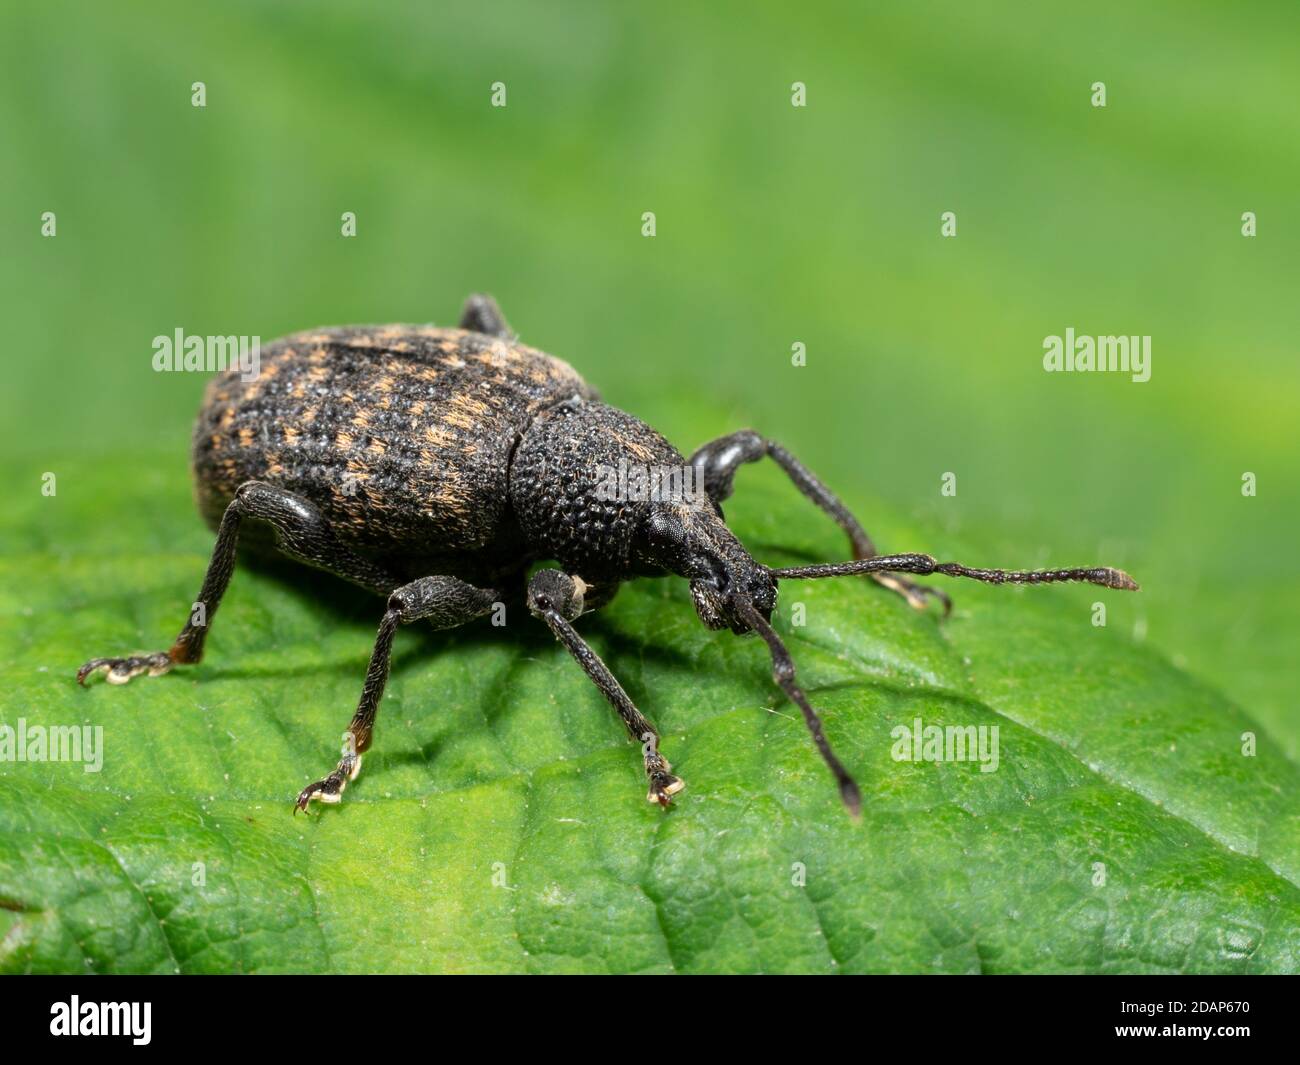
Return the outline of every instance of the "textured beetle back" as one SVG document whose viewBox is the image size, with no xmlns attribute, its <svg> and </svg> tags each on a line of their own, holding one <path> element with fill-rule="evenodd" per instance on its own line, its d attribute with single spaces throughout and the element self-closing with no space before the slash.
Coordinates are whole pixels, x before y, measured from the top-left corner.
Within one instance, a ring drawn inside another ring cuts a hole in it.
<svg viewBox="0 0 1300 1065">
<path fill-rule="evenodd" d="M 242 481 L 261 480 L 292 491 L 319 506 L 338 535 L 361 548 L 435 556 L 510 549 L 517 536 L 506 498 L 510 454 L 521 435 L 541 409 L 575 395 L 595 395 L 574 370 L 562 361 L 516 343 L 465 330 L 412 326 L 333 328 L 300 333 L 271 344 L 262 351 L 260 374 L 246 382 L 234 371 L 211 381 L 194 432 L 193 463 L 199 508 L 214 525 Z"/>
</svg>

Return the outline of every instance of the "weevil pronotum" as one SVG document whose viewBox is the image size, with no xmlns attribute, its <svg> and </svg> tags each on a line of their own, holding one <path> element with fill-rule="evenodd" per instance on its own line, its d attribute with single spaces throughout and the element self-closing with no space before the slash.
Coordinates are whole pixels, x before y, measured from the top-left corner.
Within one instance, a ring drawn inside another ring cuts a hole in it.
<svg viewBox="0 0 1300 1065">
<path fill-rule="evenodd" d="M 813 707 L 796 681 L 794 662 L 771 622 L 780 580 L 866 575 L 921 609 L 931 595 L 951 609 L 947 595 L 899 574 L 943 574 L 998 584 L 1085 581 L 1115 589 L 1137 589 L 1129 575 L 1108 567 L 1013 571 L 973 568 L 918 553 L 879 555 L 867 533 L 837 497 L 783 446 L 748 429 L 706 443 L 687 460 L 650 426 L 608 404 L 565 362 L 518 343 L 491 297 L 471 296 L 456 329 L 410 326 L 328 328 L 288 336 L 265 349 L 259 375 L 245 381 L 235 369 L 210 382 L 194 431 L 192 459 L 199 509 L 218 535 L 194 611 L 169 650 L 120 658 L 94 658 L 78 670 L 79 683 L 101 669 L 113 684 L 200 661 L 210 626 L 235 568 L 237 542 L 318 567 L 386 598 L 386 605 L 341 760 L 331 773 L 300 791 L 294 811 L 315 800 L 337 803 L 370 746 L 397 627 L 423 619 L 441 630 L 466 623 L 513 599 L 545 623 L 609 701 L 642 747 L 650 801 L 666 806 L 683 785 L 660 752 L 657 732 L 573 626 L 580 616 L 608 603 L 622 582 L 638 577 L 675 575 L 687 580 L 699 619 L 709 628 L 759 635 L 769 648 L 775 682 L 797 706 L 851 813 L 860 812 L 860 789 L 834 753 Z M 737 467 L 767 457 L 849 536 L 853 561 L 774 568 L 755 561 L 725 523 L 721 503 L 730 496 Z M 629 467 L 686 470 L 703 491 L 609 493 L 608 471 Z M 562 566 L 528 572 L 533 563 L 550 560 Z"/>
</svg>

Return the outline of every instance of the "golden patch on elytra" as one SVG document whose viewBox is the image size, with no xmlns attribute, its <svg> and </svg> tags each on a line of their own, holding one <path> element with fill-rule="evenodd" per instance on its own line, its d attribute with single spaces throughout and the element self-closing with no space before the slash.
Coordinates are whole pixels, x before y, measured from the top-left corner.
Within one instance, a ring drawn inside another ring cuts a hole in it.
<svg viewBox="0 0 1300 1065">
<path fill-rule="evenodd" d="M 453 408 L 473 414 L 481 414 L 487 410 L 487 406 L 485 402 L 471 391 L 459 391 L 447 398 Z"/>
<path fill-rule="evenodd" d="M 435 447 L 440 449 L 446 447 L 455 439 L 455 435 L 448 433 L 439 426 L 430 424 L 425 430 L 425 436 L 429 443 Z"/>
<path fill-rule="evenodd" d="M 463 517 L 468 513 L 469 495 L 465 492 L 461 479 L 454 469 L 447 467 L 443 473 L 443 478 L 431 495 L 431 499 L 456 516 Z"/>
</svg>

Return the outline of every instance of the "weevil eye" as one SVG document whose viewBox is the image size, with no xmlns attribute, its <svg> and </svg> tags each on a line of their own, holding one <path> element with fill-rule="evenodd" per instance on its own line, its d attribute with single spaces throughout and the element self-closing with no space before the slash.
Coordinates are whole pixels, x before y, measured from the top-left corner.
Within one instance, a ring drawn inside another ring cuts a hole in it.
<svg viewBox="0 0 1300 1065">
<path fill-rule="evenodd" d="M 644 528 L 646 544 L 650 554 L 666 564 L 680 564 L 683 559 L 687 543 L 687 529 L 681 518 L 670 509 L 665 507 L 654 507 L 647 516 Z"/>
</svg>

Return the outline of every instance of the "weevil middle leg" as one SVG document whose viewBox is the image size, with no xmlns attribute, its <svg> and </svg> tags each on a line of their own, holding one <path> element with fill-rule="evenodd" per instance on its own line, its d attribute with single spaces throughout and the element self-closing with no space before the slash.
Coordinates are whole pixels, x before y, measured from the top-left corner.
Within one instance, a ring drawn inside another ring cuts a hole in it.
<svg viewBox="0 0 1300 1065">
<path fill-rule="evenodd" d="M 374 724 L 389 673 L 393 640 L 400 625 L 427 619 L 435 629 L 453 628 L 487 614 L 503 596 L 498 590 L 477 587 L 455 577 L 438 575 L 425 577 L 404 585 L 392 592 L 379 627 L 358 706 L 345 734 L 342 756 L 336 768 L 328 776 L 303 788 L 296 801 L 294 810 L 304 810 L 312 800 L 339 803 L 343 789 L 361 770 L 361 757 L 371 744 Z"/>
</svg>

